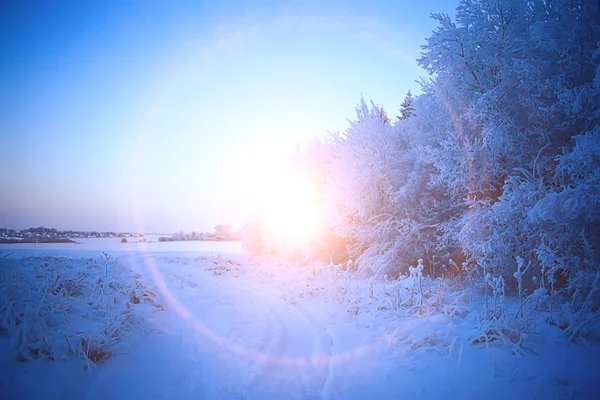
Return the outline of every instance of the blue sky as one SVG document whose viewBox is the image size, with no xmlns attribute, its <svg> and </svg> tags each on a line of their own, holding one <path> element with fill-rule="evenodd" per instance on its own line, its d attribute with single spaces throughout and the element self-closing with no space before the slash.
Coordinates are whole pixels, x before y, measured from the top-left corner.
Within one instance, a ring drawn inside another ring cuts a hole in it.
<svg viewBox="0 0 600 400">
<path fill-rule="evenodd" d="M 162 232 L 208 230 L 220 222 L 240 226 L 258 201 L 256 183 L 284 164 L 296 143 L 301 146 L 310 138 L 346 128 L 361 95 L 383 106 L 393 117 L 407 90 L 419 91 L 416 80 L 426 72 L 416 67 L 421 45 L 435 26 L 428 13 L 441 11 L 452 14 L 456 5 L 449 1 L 327 2 L 212 1 L 208 2 L 142 1 L 6 2 L 0 15 L 0 80 L 0 226 L 18 228 L 43 225 L 60 229 L 153 231 Z"/>
</svg>

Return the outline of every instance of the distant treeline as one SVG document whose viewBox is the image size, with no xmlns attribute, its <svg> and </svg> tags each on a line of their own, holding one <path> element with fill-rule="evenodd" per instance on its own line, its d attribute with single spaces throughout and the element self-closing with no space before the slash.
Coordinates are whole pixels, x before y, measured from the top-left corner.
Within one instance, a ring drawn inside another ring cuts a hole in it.
<svg viewBox="0 0 600 400">
<path fill-rule="evenodd" d="M 197 232 L 185 233 L 182 231 L 175 233 L 170 237 L 160 237 L 159 242 L 178 241 L 241 241 L 242 236 L 241 231 L 233 230 L 230 225 L 222 224 L 214 227 L 214 232 Z"/>
<path fill-rule="evenodd" d="M 51 237 L 27 237 L 22 239 L 6 238 L 0 238 L 0 244 L 15 244 L 36 243 L 77 243 L 69 238 Z"/>
</svg>

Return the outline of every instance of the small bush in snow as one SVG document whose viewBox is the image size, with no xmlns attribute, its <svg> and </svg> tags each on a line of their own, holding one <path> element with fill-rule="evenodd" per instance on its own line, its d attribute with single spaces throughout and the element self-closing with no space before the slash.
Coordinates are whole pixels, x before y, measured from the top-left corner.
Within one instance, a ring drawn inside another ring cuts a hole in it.
<svg viewBox="0 0 600 400">
<path fill-rule="evenodd" d="M 13 260 L 2 259 L 0 263 L 0 332 L 10 337 L 12 347 L 18 360 L 24 363 L 42 359 L 58 361 L 75 357 L 82 359 L 87 367 L 108 358 L 123 348 L 126 337 L 132 334 L 134 326 L 144 322 L 144 315 L 152 309 L 163 309 L 156 298 L 156 294 L 140 276 L 115 263 L 107 253 L 102 259 L 71 259 L 48 257 L 35 257 Z"/>
</svg>

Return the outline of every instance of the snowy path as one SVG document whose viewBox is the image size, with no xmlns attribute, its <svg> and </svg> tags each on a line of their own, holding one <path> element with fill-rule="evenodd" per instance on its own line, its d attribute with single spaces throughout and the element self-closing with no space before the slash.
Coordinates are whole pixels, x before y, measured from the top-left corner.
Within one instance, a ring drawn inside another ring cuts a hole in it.
<svg viewBox="0 0 600 400">
<path fill-rule="evenodd" d="M 109 364 L 97 372 L 88 394 L 88 399 L 119 398 L 144 395 L 152 398 L 191 397 L 201 395 L 210 398 L 322 398 L 329 375 L 329 361 L 331 357 L 331 339 L 324 329 L 308 318 L 304 311 L 284 300 L 231 276 L 216 276 L 212 278 L 205 271 L 196 269 L 189 265 L 172 264 L 156 266 L 164 283 L 165 295 L 170 298 L 168 309 L 156 322 L 163 332 L 151 338 L 148 345 L 156 351 L 138 351 L 126 361 Z M 121 260 L 139 270 L 153 262 L 151 258 L 139 255 L 127 257 Z M 126 379 L 131 393 L 124 394 L 119 379 Z"/>
</svg>

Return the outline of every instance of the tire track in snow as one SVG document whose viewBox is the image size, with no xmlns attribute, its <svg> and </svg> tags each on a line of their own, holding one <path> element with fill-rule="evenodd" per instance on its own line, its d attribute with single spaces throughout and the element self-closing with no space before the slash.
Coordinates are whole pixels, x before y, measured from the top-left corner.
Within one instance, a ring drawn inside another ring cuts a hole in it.
<svg viewBox="0 0 600 400">
<path fill-rule="evenodd" d="M 288 398 L 293 399 L 322 398 L 329 379 L 332 350 L 332 340 L 323 327 L 318 325 L 306 310 L 261 289 L 262 284 L 255 285 L 244 283 L 249 277 L 237 278 L 227 274 L 215 277 L 205 274 L 205 269 L 195 267 L 191 264 L 167 263 L 161 260 L 153 263 L 158 265 L 158 272 L 174 300 L 181 302 L 178 298 L 185 293 L 187 299 L 194 297 L 192 293 L 202 293 L 204 305 L 198 308 L 181 303 L 192 325 L 186 324 L 188 333 L 181 333 L 188 338 L 182 341 L 182 349 L 188 346 L 202 363 L 212 365 L 209 372 L 203 374 L 208 386 L 204 392 L 210 399 L 212 394 L 222 398 Z M 128 263 L 153 264 L 152 255 L 128 256 Z M 222 330 L 207 341 L 207 329 Z M 197 282 L 182 288 L 181 284 L 197 277 Z M 203 326 L 202 323 L 213 323 L 220 327 Z M 168 307 L 177 311 L 178 306 Z M 201 322 L 194 324 L 194 318 Z M 201 315 L 206 311 L 210 315 Z"/>
<path fill-rule="evenodd" d="M 306 311 L 287 301 L 265 293 L 259 289 L 238 281 L 230 283 L 231 287 L 237 291 L 259 300 L 258 304 L 270 313 L 272 324 L 278 327 L 266 352 L 259 357 L 258 362 L 260 371 L 255 375 L 251 383 L 252 391 L 256 398 L 284 394 L 277 392 L 285 388 L 285 394 L 290 398 L 321 398 L 326 384 L 328 380 L 332 345 L 332 340 L 323 328 L 317 324 L 311 319 Z"/>
<path fill-rule="evenodd" d="M 227 298 L 231 307 L 227 312 L 231 314 L 249 316 L 257 313 L 264 318 L 244 321 L 252 329 L 260 328 L 264 333 L 253 348 L 250 343 L 230 343 L 229 362 L 225 353 L 213 354 L 220 364 L 236 364 L 235 370 L 239 372 L 237 379 L 244 381 L 243 397 L 252 398 L 276 397 L 281 398 L 320 398 L 329 375 L 329 363 L 331 355 L 331 339 L 323 328 L 317 326 L 305 311 L 290 303 L 275 296 L 264 293 L 259 288 L 248 285 L 239 280 L 226 275 L 215 279 L 210 279 L 211 292 L 215 298 Z M 190 279 L 182 276 L 184 269 L 178 268 L 176 272 L 172 270 L 167 273 L 177 279 Z"/>
</svg>

